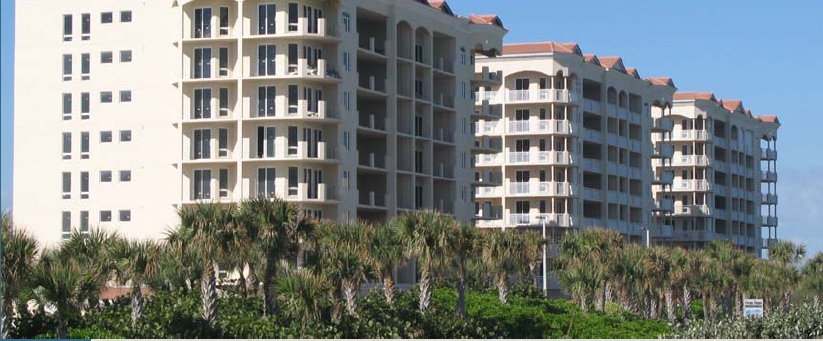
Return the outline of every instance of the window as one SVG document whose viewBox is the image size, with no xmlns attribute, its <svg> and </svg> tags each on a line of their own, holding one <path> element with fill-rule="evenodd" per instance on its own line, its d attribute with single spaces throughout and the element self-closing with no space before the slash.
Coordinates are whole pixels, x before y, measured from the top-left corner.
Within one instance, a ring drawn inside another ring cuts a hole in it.
<svg viewBox="0 0 823 341">
<path fill-rule="evenodd" d="M 100 57 L 102 65 L 103 64 L 109 64 L 113 62 L 113 55 L 111 51 L 106 51 L 101 53 Z"/>
<path fill-rule="evenodd" d="M 90 78 L 90 54 L 88 53 L 84 53 L 82 54 L 81 55 L 81 80 L 89 80 Z"/>
<path fill-rule="evenodd" d="M 111 171 L 105 170 L 107 171 L 100 171 L 100 182 L 103 183 L 107 183 L 112 182 L 112 175 Z"/>
<path fill-rule="evenodd" d="M 223 36 L 229 35 L 229 7 L 220 7 L 219 10 L 219 21 L 220 29 L 219 33 L 222 37 Z"/>
<path fill-rule="evenodd" d="M 81 172 L 80 176 L 81 178 L 81 194 L 80 198 L 83 199 L 88 199 L 89 197 L 89 172 Z"/>
<path fill-rule="evenodd" d="M 86 13 L 85 13 L 81 15 L 81 39 L 85 41 L 86 40 L 90 40 L 90 14 Z"/>
<path fill-rule="evenodd" d="M 70 54 L 64 54 L 63 57 L 63 80 L 66 81 L 71 81 L 72 79 L 72 55 Z"/>
<path fill-rule="evenodd" d="M 276 197 L 275 186 L 275 168 L 258 168 L 257 193 L 258 197 L 271 198 Z"/>
<path fill-rule="evenodd" d="M 110 222 L 112 217 L 111 215 L 111 211 L 107 210 L 102 210 L 104 211 L 100 211 L 100 222 Z"/>
<path fill-rule="evenodd" d="M 68 93 L 64 93 L 62 96 L 63 108 L 63 120 L 71 120 L 72 106 L 72 94 Z"/>
<path fill-rule="evenodd" d="M 120 133 L 120 142 L 130 142 L 132 139 L 132 135 L 130 130 L 121 130 Z"/>
<path fill-rule="evenodd" d="M 297 113 L 298 109 L 298 86 L 296 85 L 289 85 L 288 88 L 288 113 L 292 114 Z"/>
<path fill-rule="evenodd" d="M 71 213 L 63 210 L 62 215 L 62 238 L 65 239 L 69 238 L 71 234 Z"/>
<path fill-rule="evenodd" d="M 348 33 L 351 32 L 351 17 L 349 13 L 345 12 L 342 15 L 342 22 L 344 27 L 344 31 Z"/>
<path fill-rule="evenodd" d="M 289 8 L 288 13 L 288 22 L 289 24 L 288 29 L 290 32 L 294 32 L 298 31 L 298 21 L 299 11 L 297 3 L 289 3 L 288 8 Z"/>
<path fill-rule="evenodd" d="M 226 47 L 219 47 L 219 76 L 225 77 L 229 75 L 229 49 Z"/>
<path fill-rule="evenodd" d="M 211 24 L 212 10 L 209 6 L 204 8 L 196 8 L 194 18 L 194 27 L 193 31 L 194 35 L 194 38 L 211 38 Z"/>
<path fill-rule="evenodd" d="M 211 48 L 195 48 L 194 51 L 195 58 L 194 59 L 194 70 L 193 74 L 195 79 L 204 78 L 211 78 L 211 55 L 212 51 Z"/>
<path fill-rule="evenodd" d="M 194 132 L 194 153 L 193 157 L 195 160 L 200 159 L 210 159 L 210 149 L 211 129 L 195 129 Z"/>
<path fill-rule="evenodd" d="M 62 144 L 63 156 L 63 160 L 67 160 L 71 159 L 71 133 L 65 133 L 64 131 L 63 136 Z"/>
<path fill-rule="evenodd" d="M 122 50 L 124 51 L 120 51 L 120 62 L 123 63 L 128 63 L 132 61 L 132 51 L 130 50 Z"/>
<path fill-rule="evenodd" d="M 88 234 L 89 232 L 89 212 L 87 211 L 81 211 L 80 214 L 80 232 L 83 234 Z"/>
<path fill-rule="evenodd" d="M 208 169 L 204 170 L 194 170 L 194 189 L 192 195 L 192 200 L 206 200 L 211 199 L 211 170 Z"/>
<path fill-rule="evenodd" d="M 206 119 L 211 118 L 211 89 L 207 88 L 203 89 L 194 89 L 194 95 L 193 118 L 196 119 Z"/>
<path fill-rule="evenodd" d="M 258 88 L 258 117 L 275 117 L 275 108 L 276 90 L 275 86 L 262 86 Z"/>
<path fill-rule="evenodd" d="M 63 172 L 62 175 L 62 199 L 70 199 L 71 197 L 71 173 L 69 172 Z"/>
<path fill-rule="evenodd" d="M 120 14 L 120 22 L 124 23 L 127 22 L 132 22 L 132 12 L 130 11 L 121 11 Z"/>
<path fill-rule="evenodd" d="M 112 132 L 110 131 L 101 131 L 100 136 L 100 142 L 103 143 L 108 143 L 112 142 Z"/>
<path fill-rule="evenodd" d="M 229 116 L 229 88 L 219 88 L 219 116 L 224 117 Z"/>
<path fill-rule="evenodd" d="M 267 127 L 259 126 L 257 129 L 257 155 L 259 158 L 268 157 L 275 157 L 275 151 L 276 127 Z"/>
<path fill-rule="evenodd" d="M 466 64 L 466 52 L 465 48 L 461 48 L 460 51 L 460 61 L 461 65 L 465 66 Z"/>
<path fill-rule="evenodd" d="M 288 126 L 288 155 L 296 155 L 298 151 L 298 128 L 295 126 Z"/>
<path fill-rule="evenodd" d="M 87 132 L 81 132 L 81 159 L 89 159 L 89 154 L 90 142 L 89 133 Z"/>
<path fill-rule="evenodd" d="M 119 213 L 119 221 L 123 222 L 127 222 L 131 221 L 131 211 L 129 210 L 120 210 Z"/>
<path fill-rule="evenodd" d="M 343 171 L 343 186 L 345 190 L 350 190 L 350 172 L 348 171 Z"/>
<path fill-rule="evenodd" d="M 90 93 L 81 93 L 81 119 L 85 120 L 89 119 L 90 105 Z"/>
<path fill-rule="evenodd" d="M 297 74 L 298 70 L 298 44 L 288 44 L 288 71 L 289 75 L 293 75 Z"/>
<path fill-rule="evenodd" d="M 131 182 L 131 171 L 129 170 L 121 170 L 119 173 L 119 178 L 120 182 Z"/>
<path fill-rule="evenodd" d="M 297 195 L 298 193 L 298 168 L 296 167 L 289 167 L 289 175 L 288 182 L 289 186 L 288 189 L 288 193 L 290 196 Z"/>
<path fill-rule="evenodd" d="M 276 34 L 276 6 L 273 4 L 258 5 L 258 34 Z"/>
<path fill-rule="evenodd" d="M 218 157 L 228 157 L 229 152 L 228 147 L 228 129 L 222 128 L 218 128 Z"/>
<path fill-rule="evenodd" d="M 219 197 L 222 198 L 226 198 L 229 196 L 228 181 L 228 173 L 229 173 L 228 169 L 219 169 L 219 174 L 218 178 L 219 186 Z"/>
<path fill-rule="evenodd" d="M 350 150 L 350 134 L 348 131 L 344 131 L 343 134 L 343 146 L 347 149 L 345 150 Z"/>
<path fill-rule="evenodd" d="M 343 52 L 343 60 L 344 70 L 347 71 L 351 71 L 350 56 L 348 52 Z"/>
<path fill-rule="evenodd" d="M 130 90 L 123 90 L 121 91 L 120 92 L 120 102 L 131 102 L 132 98 L 132 94 Z"/>
<path fill-rule="evenodd" d="M 343 94 L 343 105 L 346 111 L 351 111 L 351 96 L 350 92 L 346 91 Z"/>
<path fill-rule="evenodd" d="M 258 76 L 270 76 L 276 74 L 276 45 L 272 44 L 266 45 L 258 45 Z"/>
<path fill-rule="evenodd" d="M 461 82 L 461 97 L 462 99 L 466 99 L 467 97 L 467 87 L 465 82 Z"/>
<path fill-rule="evenodd" d="M 65 15 L 63 16 L 64 20 L 64 24 L 63 41 L 72 41 L 72 15 Z"/>
<path fill-rule="evenodd" d="M 105 12 L 101 13 L 101 23 L 103 24 L 112 23 L 113 21 L 113 13 L 111 12 Z"/>
<path fill-rule="evenodd" d="M 104 92 L 100 92 L 100 102 L 103 103 L 112 103 L 113 99 L 112 98 L 112 92 L 110 91 L 102 91 Z"/>
</svg>

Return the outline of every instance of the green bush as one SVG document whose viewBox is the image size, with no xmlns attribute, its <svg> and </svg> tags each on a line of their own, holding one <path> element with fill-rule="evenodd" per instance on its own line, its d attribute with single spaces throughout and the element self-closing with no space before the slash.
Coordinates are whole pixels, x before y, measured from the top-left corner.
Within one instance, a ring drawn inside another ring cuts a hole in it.
<svg viewBox="0 0 823 341">
<path fill-rule="evenodd" d="M 823 309 L 815 309 L 807 304 L 800 306 L 792 306 L 788 312 L 773 312 L 765 314 L 763 318 L 746 318 L 739 316 L 720 318 L 715 321 L 701 320 L 694 321 L 687 326 L 677 326 L 667 338 L 726 338 L 749 339 L 786 339 L 809 338 L 823 338 Z"/>
</svg>

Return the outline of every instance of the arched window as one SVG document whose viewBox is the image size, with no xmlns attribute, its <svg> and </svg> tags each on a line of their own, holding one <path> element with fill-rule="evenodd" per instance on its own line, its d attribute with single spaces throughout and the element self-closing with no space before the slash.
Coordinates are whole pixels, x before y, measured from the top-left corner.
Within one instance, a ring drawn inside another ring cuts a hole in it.
<svg viewBox="0 0 823 341">
<path fill-rule="evenodd" d="M 701 115 L 698 115 L 695 121 L 695 129 L 698 130 L 703 130 L 703 119 Z"/>
<path fill-rule="evenodd" d="M 565 87 L 564 80 L 564 76 L 562 71 L 558 71 L 555 78 L 555 84 L 554 88 L 557 89 L 564 89 Z"/>
<path fill-rule="evenodd" d="M 460 59 L 461 65 L 465 66 L 466 64 L 466 52 L 465 48 L 460 47 Z"/>
</svg>

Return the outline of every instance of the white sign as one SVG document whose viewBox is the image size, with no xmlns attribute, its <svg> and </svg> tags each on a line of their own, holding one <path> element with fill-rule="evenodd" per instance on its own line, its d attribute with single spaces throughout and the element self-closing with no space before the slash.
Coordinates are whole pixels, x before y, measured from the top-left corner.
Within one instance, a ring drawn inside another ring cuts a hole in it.
<svg viewBox="0 0 823 341">
<path fill-rule="evenodd" d="M 747 318 L 752 317 L 763 317 L 763 299 L 745 299 L 743 303 L 743 316 Z"/>
</svg>

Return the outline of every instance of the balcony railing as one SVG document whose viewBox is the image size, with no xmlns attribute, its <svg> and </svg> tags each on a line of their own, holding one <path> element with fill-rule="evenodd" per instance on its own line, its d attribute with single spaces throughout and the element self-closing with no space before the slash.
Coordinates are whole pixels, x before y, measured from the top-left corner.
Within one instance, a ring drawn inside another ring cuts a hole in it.
<svg viewBox="0 0 823 341">
<path fill-rule="evenodd" d="M 653 183 L 661 185 L 664 184 L 670 185 L 673 184 L 674 175 L 674 171 L 657 171 L 654 175 L 653 179 Z"/>
<path fill-rule="evenodd" d="M 776 182 L 777 180 L 777 173 L 770 171 L 762 171 L 761 178 L 762 182 Z"/>
<path fill-rule="evenodd" d="M 382 93 L 386 93 L 387 91 L 386 89 L 387 79 L 383 78 L 379 78 L 373 75 L 369 76 L 370 75 L 361 75 L 359 80 L 359 84 L 360 88 L 377 92 Z"/>
<path fill-rule="evenodd" d="M 502 173 L 498 172 L 486 171 L 476 171 L 475 174 L 475 183 L 485 185 L 494 185 L 496 186 L 502 184 L 503 180 Z"/>
<path fill-rule="evenodd" d="M 673 120 L 669 117 L 661 117 L 659 118 L 655 118 L 654 120 L 653 127 L 653 131 L 666 132 L 671 132 L 673 129 L 674 124 Z"/>
<path fill-rule="evenodd" d="M 583 101 L 583 107 L 584 111 L 588 111 L 589 112 L 598 114 L 601 113 L 601 102 L 598 100 L 591 100 L 593 99 L 584 98 Z"/>
<path fill-rule="evenodd" d="M 761 219 L 761 225 L 765 227 L 777 227 L 778 225 L 778 218 L 774 216 L 762 216 Z"/>
<path fill-rule="evenodd" d="M 379 40 L 375 37 L 364 36 L 360 35 L 359 48 L 374 53 L 382 55 L 386 55 L 386 48 L 385 50 L 386 42 Z"/>
<path fill-rule="evenodd" d="M 671 135 L 672 141 L 707 141 L 710 137 L 709 131 L 704 130 L 675 130 Z"/>
<path fill-rule="evenodd" d="M 508 127 L 507 132 L 511 134 L 527 134 L 531 133 L 550 134 L 570 134 L 572 131 L 572 126 L 570 122 L 565 120 L 517 120 L 513 121 L 509 121 L 507 127 Z"/>
<path fill-rule="evenodd" d="M 359 159 L 359 165 L 372 168 L 382 169 L 386 169 L 386 157 L 382 154 L 378 154 L 374 152 L 368 153 L 358 151 Z"/>
<path fill-rule="evenodd" d="M 508 186 L 508 194 L 514 196 L 568 196 L 572 194 L 571 186 L 569 183 L 555 182 L 511 182 Z"/>
<path fill-rule="evenodd" d="M 676 215 L 683 215 L 688 216 L 703 215 L 701 216 L 709 215 L 710 211 L 708 205 L 683 205 L 676 202 L 674 213 Z"/>
<path fill-rule="evenodd" d="M 477 104 L 487 101 L 494 104 L 501 103 L 505 100 L 509 103 L 526 103 L 530 102 L 537 103 L 547 103 L 551 102 L 560 103 L 565 103 L 576 102 L 579 95 L 575 92 L 565 89 L 540 89 L 536 90 L 517 90 L 481 91 L 475 93 L 475 100 Z"/>
<path fill-rule="evenodd" d="M 376 191 L 372 191 L 358 190 L 358 204 L 362 206 L 374 207 L 385 208 L 387 200 L 387 195 Z"/>
<path fill-rule="evenodd" d="M 567 165 L 572 163 L 570 152 L 540 151 L 533 151 L 531 152 L 509 152 L 507 159 L 509 163 L 514 164 L 534 163 L 543 164 L 550 164 Z"/>
<path fill-rule="evenodd" d="M 777 194 L 763 193 L 762 195 L 762 199 L 761 203 L 765 205 L 777 205 L 778 203 L 778 196 Z"/>
<path fill-rule="evenodd" d="M 566 214 L 530 214 L 509 214 L 507 219 L 509 226 L 539 226 L 543 224 L 543 219 L 545 219 L 545 225 L 553 227 L 569 227 L 574 226 L 570 215 Z"/>
<path fill-rule="evenodd" d="M 475 195 L 479 198 L 499 197 L 503 197 L 503 186 L 484 186 L 482 187 L 477 187 L 475 191 Z"/>
<path fill-rule="evenodd" d="M 672 158 L 674 154 L 674 145 L 663 144 L 659 142 L 653 146 L 652 157 L 657 158 L 666 158 L 664 159 Z"/>
<path fill-rule="evenodd" d="M 493 154 L 477 154 L 475 164 L 477 166 L 498 166 L 502 165 L 503 157 L 503 153 L 495 153 Z"/>
<path fill-rule="evenodd" d="M 674 201 L 672 198 L 660 198 L 655 200 L 655 203 L 654 210 L 659 211 L 669 212 L 673 212 L 675 208 Z"/>
<path fill-rule="evenodd" d="M 386 131 L 386 119 L 383 117 L 379 117 L 373 114 L 369 114 L 369 115 L 361 117 L 359 122 L 359 126 L 365 128 L 382 131 Z M 359 117 L 359 112 L 358 115 Z"/>
<path fill-rule="evenodd" d="M 490 135 L 492 136 L 499 135 L 503 135 L 503 124 L 499 121 L 486 121 L 482 122 L 475 122 L 475 135 L 478 136 Z"/>
<path fill-rule="evenodd" d="M 680 155 L 673 157 L 672 162 L 674 166 L 709 166 L 709 159 L 704 155 Z"/>
<path fill-rule="evenodd" d="M 777 158 L 777 150 L 771 149 L 761 148 L 761 159 L 764 160 L 776 160 Z"/>
<path fill-rule="evenodd" d="M 677 178 L 679 179 L 675 179 L 673 186 L 673 190 L 678 191 L 707 191 L 711 190 L 711 186 L 710 182 L 704 179 L 701 180 L 697 179 L 689 179 L 685 180 Z"/>
<path fill-rule="evenodd" d="M 502 71 L 491 72 L 488 66 L 483 66 L 480 73 L 476 73 L 473 80 L 479 82 L 485 82 L 494 83 L 498 84 L 502 82 Z"/>
</svg>

